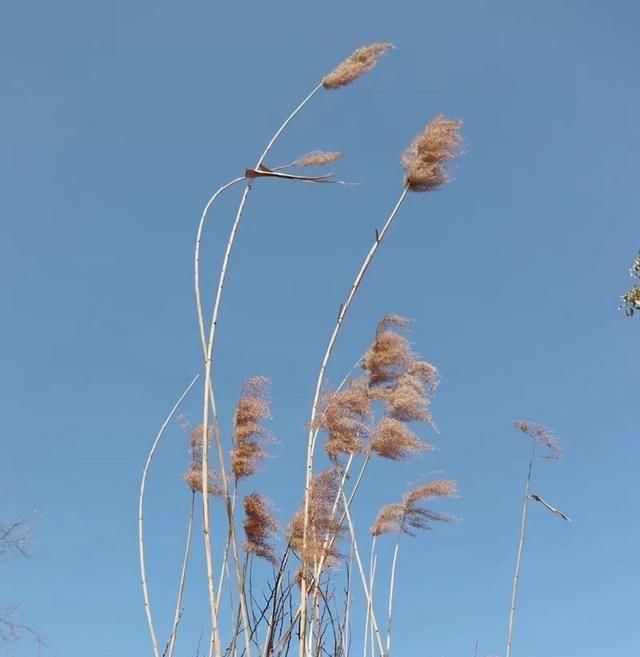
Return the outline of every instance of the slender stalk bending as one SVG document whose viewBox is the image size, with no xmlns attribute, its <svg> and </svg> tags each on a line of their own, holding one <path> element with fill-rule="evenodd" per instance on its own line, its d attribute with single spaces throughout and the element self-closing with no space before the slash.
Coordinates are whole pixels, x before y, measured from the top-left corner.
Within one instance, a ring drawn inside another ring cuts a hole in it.
<svg viewBox="0 0 640 657">
<path fill-rule="evenodd" d="M 139 497 L 138 520 L 138 535 L 139 554 L 141 577 L 144 599 L 145 610 L 155 657 L 160 657 L 156 634 L 151 611 L 146 572 L 143 530 L 143 505 L 147 478 L 151 463 L 161 438 L 167 426 L 194 385 L 199 377 L 197 374 L 180 397 L 161 426 L 152 446 L 147 458 L 142 477 Z"/>
</svg>

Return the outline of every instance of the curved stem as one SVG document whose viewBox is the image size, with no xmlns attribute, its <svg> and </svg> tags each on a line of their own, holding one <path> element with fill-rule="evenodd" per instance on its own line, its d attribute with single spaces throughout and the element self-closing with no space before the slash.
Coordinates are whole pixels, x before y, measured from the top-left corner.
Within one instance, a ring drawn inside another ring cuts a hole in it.
<svg viewBox="0 0 640 657">
<path fill-rule="evenodd" d="M 168 650 L 168 657 L 173 657 L 178 627 L 182 613 L 182 602 L 190 553 L 194 512 L 195 496 L 195 491 L 192 491 L 187 536 L 179 586 L 176 607 L 174 617 L 174 622 Z"/>
<path fill-rule="evenodd" d="M 146 484 L 148 474 L 152 460 L 161 438 L 167 426 L 177 411 L 183 401 L 200 376 L 196 375 L 180 397 L 163 423 L 155 439 L 147 458 L 142 477 L 139 497 L 138 516 L 138 535 L 140 567 L 145 609 L 152 643 L 155 657 L 160 657 L 158 645 L 151 611 L 146 572 L 143 530 L 143 507 Z"/>
<path fill-rule="evenodd" d="M 204 324 L 200 283 L 200 254 L 203 231 L 207 215 L 212 205 L 221 194 L 232 186 L 245 179 L 242 175 L 230 181 L 218 189 L 208 201 L 204 207 L 198 227 L 196 238 L 194 256 L 194 280 L 196 304 L 203 354 L 206 355 L 206 336 Z"/>
<path fill-rule="evenodd" d="M 242 196 L 227 245 L 219 280 L 210 329 L 208 343 L 205 349 L 204 338 L 204 325 L 201 319 L 201 332 L 205 362 L 205 385 L 203 419 L 203 461 L 202 465 L 203 477 L 203 508 L 205 551 L 212 622 L 212 645 L 215 640 L 217 648 L 216 657 L 220 657 L 220 641 L 213 636 L 217 633 L 217 614 L 214 584 L 209 514 L 208 488 L 206 484 L 208 480 L 208 442 L 205 438 L 208 434 L 209 408 L 210 402 L 213 416 L 223 484 L 225 491 L 226 504 L 240 596 L 241 611 L 244 626 L 246 653 L 246 657 L 251 657 L 249 625 L 238 557 L 238 550 L 228 486 L 224 466 L 224 461 L 219 434 L 215 398 L 211 381 L 212 357 L 219 312 L 228 264 L 251 185 L 247 185 Z M 320 82 L 291 113 L 272 137 L 256 164 L 256 169 L 261 165 L 275 143 L 284 130 L 303 107 L 323 87 Z M 203 313 L 199 305 L 199 316 Z M 209 656 L 212 653 L 210 644 Z M 199 289 L 198 281 L 195 289 Z"/>
<path fill-rule="evenodd" d="M 313 428 L 315 420 L 321 391 L 328 363 L 344 320 L 365 274 L 391 224 L 396 216 L 410 188 L 405 184 L 402 193 L 382 229 L 377 235 L 374 243 L 364 260 L 345 301 L 342 305 L 333 331 L 328 344 L 318 376 L 312 407 L 307 451 L 305 485 L 303 536 L 303 551 L 306 547 L 306 538 L 308 527 L 309 505 L 309 496 L 313 467 L 313 459 L 315 448 L 314 432 Z M 307 599 L 307 586 L 305 569 L 303 567 L 301 582 L 301 619 L 302 629 L 304 634 Z"/>
<path fill-rule="evenodd" d="M 535 454 L 535 443 L 533 443 L 524 493 L 521 521 L 521 528 L 517 556 L 514 577 L 513 581 L 511 607 L 510 611 L 506 652 L 506 657 L 510 657 L 514 622 L 517 592 L 519 583 L 519 576 L 524 545 L 526 534 L 526 528 L 529 490 L 532 472 L 532 467 Z"/>
</svg>

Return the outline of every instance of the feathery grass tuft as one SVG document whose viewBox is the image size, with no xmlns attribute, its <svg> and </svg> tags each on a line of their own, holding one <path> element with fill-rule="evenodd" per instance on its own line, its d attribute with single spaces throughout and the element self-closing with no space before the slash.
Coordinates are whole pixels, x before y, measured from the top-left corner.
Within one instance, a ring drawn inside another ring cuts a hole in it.
<svg viewBox="0 0 640 657">
<path fill-rule="evenodd" d="M 268 378 L 260 376 L 248 379 L 243 386 L 234 419 L 234 427 L 233 431 L 234 443 L 231 459 L 232 471 L 237 480 L 254 475 L 258 471 L 267 454 L 262 442 L 273 439 L 262 423 L 271 416 L 267 395 Z"/>
<path fill-rule="evenodd" d="M 245 518 L 243 525 L 245 531 L 246 541 L 243 547 L 244 551 L 264 559 L 276 566 L 277 563 L 274 546 L 270 542 L 275 536 L 278 530 L 278 524 L 271 513 L 268 501 L 262 496 L 257 493 L 252 493 L 244 497 L 243 503 Z"/>
<path fill-rule="evenodd" d="M 462 153 L 462 138 L 460 134 L 462 120 L 450 120 L 441 115 L 433 119 L 402 154 L 401 162 L 406 172 L 406 183 L 411 191 L 418 192 L 432 191 L 451 181 L 446 167 L 446 163 Z"/>
<path fill-rule="evenodd" d="M 322 83 L 325 89 L 336 89 L 351 84 L 367 72 L 374 68 L 381 56 L 395 47 L 390 43 L 375 43 L 357 49 L 324 78 Z"/>
</svg>

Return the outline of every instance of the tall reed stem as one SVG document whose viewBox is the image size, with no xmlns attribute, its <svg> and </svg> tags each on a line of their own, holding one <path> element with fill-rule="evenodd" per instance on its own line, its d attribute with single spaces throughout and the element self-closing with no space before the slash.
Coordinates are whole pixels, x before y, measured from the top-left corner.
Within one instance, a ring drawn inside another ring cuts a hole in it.
<svg viewBox="0 0 640 657">
<path fill-rule="evenodd" d="M 185 398 L 200 376 L 196 375 L 180 397 L 163 423 L 155 439 L 147 458 L 142 477 L 139 497 L 138 516 L 138 538 L 140 567 L 145 609 L 152 643 L 155 657 L 160 657 L 156 634 L 151 611 L 146 572 L 143 529 L 143 507 L 146 484 L 148 474 L 152 460 L 164 431 Z"/>
<path fill-rule="evenodd" d="M 506 651 L 505 657 L 510 657 L 514 624 L 515 612 L 520 570 L 522 557 L 526 534 L 527 513 L 528 509 L 529 491 L 536 445 L 533 443 L 523 499 L 521 522 L 521 528 L 517 556 L 512 591 L 511 607 L 510 611 Z"/>
<path fill-rule="evenodd" d="M 369 609 L 371 609 L 370 616 L 372 626 L 376 639 L 381 657 L 383 657 L 385 653 L 378 627 L 370 591 L 364 571 L 361 558 L 359 552 L 357 541 L 350 513 L 347 504 L 346 496 L 343 493 L 343 498 L 349 530 L 352 538 L 354 553 L 367 603 Z"/>
<path fill-rule="evenodd" d="M 392 222 L 396 216 L 409 190 L 409 186 L 405 185 L 401 194 L 396 204 L 380 232 L 376 234 L 376 239 L 357 274 L 347 297 L 341 308 L 324 356 L 317 380 L 309 425 L 308 445 L 306 463 L 303 534 L 303 554 L 305 550 L 308 528 L 310 487 L 313 471 L 313 460 L 317 433 L 315 433 L 313 428 L 318 408 L 319 400 L 328 363 L 346 315 L 353 301 L 365 274 Z M 305 569 L 303 567 L 301 581 L 301 602 L 300 606 L 301 618 L 301 632 L 304 640 L 306 629 L 307 586 Z M 301 649 L 300 657 L 304 654 Z"/>
<path fill-rule="evenodd" d="M 168 657 L 173 657 L 178 627 L 182 613 L 182 602 L 190 554 L 193 522 L 195 499 L 195 491 L 192 491 L 188 525 L 187 536 L 179 586 L 173 626 L 168 649 Z"/>
<path fill-rule="evenodd" d="M 214 641 L 216 645 L 216 657 L 220 657 L 220 644 L 217 635 L 217 606 L 215 594 L 209 513 L 208 483 L 208 440 L 209 402 L 213 416 L 226 504 L 240 598 L 241 611 L 244 628 L 246 657 L 251 657 L 250 632 L 246 604 L 239 565 L 238 550 L 228 486 L 224 466 L 224 461 L 218 429 L 217 413 L 211 375 L 213 350 L 220 307 L 228 264 L 251 185 L 246 185 L 238 208 L 226 249 L 220 274 L 208 340 L 204 354 L 205 362 L 205 384 L 203 416 L 203 461 L 202 465 L 203 479 L 203 528 L 209 593 L 212 622 L 212 634 L 209 655 L 211 656 Z M 258 169 L 283 131 L 306 104 L 323 86 L 320 82 L 294 110 L 287 118 L 269 141 L 255 168 Z M 202 338 L 204 338 L 204 322 L 200 318 L 202 311 L 200 302 L 198 308 Z M 196 281 L 197 298 L 199 299 L 199 281 Z M 199 253 L 199 241 L 196 247 Z M 235 184 L 236 180 L 227 185 Z"/>
<path fill-rule="evenodd" d="M 387 627 L 386 650 L 386 657 L 390 656 L 391 636 L 392 615 L 393 603 L 393 598 L 395 582 L 395 577 L 400 541 L 401 534 L 399 531 L 394 550 L 390 579 L 388 607 L 388 620 Z"/>
</svg>

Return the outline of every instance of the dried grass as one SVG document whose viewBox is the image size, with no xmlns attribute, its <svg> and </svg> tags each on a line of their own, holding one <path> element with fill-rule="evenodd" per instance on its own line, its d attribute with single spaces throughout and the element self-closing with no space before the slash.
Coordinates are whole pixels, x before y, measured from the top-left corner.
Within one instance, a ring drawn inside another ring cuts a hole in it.
<svg viewBox="0 0 640 657">
<path fill-rule="evenodd" d="M 325 89 L 336 89 L 352 83 L 374 67 L 377 63 L 381 56 L 394 47 L 392 43 L 375 43 L 357 49 L 324 78 L 322 84 Z"/>
<path fill-rule="evenodd" d="M 263 445 L 263 441 L 272 441 L 273 439 L 271 435 L 262 424 L 264 420 L 271 417 L 270 408 L 267 399 L 267 390 L 268 378 L 260 376 L 248 379 L 243 386 L 234 419 L 234 426 L 233 430 L 234 444 L 231 457 L 231 469 L 237 480 L 251 476 L 257 472 L 268 454 Z"/>
<path fill-rule="evenodd" d="M 338 494 L 341 481 L 341 474 L 339 468 L 331 468 L 313 477 L 310 484 L 309 501 L 308 526 L 305 546 L 304 537 L 304 506 L 299 510 L 290 522 L 288 533 L 291 548 L 297 552 L 303 564 L 308 568 L 312 568 L 317 564 L 324 562 L 325 567 L 332 567 L 338 563 L 342 556 L 338 548 L 339 538 L 344 534 L 344 529 L 334 516 L 333 511 L 334 502 Z"/>
<path fill-rule="evenodd" d="M 411 490 L 404 497 L 402 502 L 386 505 L 381 508 L 371 530 L 372 535 L 377 536 L 392 533 L 402 533 L 415 536 L 414 530 L 431 530 L 433 522 L 449 522 L 454 519 L 450 516 L 436 512 L 429 508 L 419 505 L 419 503 L 442 497 L 453 497 L 457 491 L 455 481 L 433 481 Z"/>
<path fill-rule="evenodd" d="M 535 445 L 539 445 L 550 450 L 552 457 L 557 458 L 561 455 L 563 450 L 553 432 L 542 424 L 533 423 L 527 420 L 519 420 L 514 422 L 514 426 L 532 439 Z"/>
<path fill-rule="evenodd" d="M 371 450 L 380 457 L 396 461 L 409 460 L 413 455 L 432 448 L 429 444 L 423 441 L 400 420 L 387 417 L 382 419 L 376 426 L 373 431 L 371 445 Z"/>
<path fill-rule="evenodd" d="M 332 152 L 320 151 L 316 150 L 305 154 L 299 157 L 295 162 L 296 166 L 303 167 L 322 166 L 333 162 L 339 159 L 343 156 L 343 153 L 338 151 Z"/>
<path fill-rule="evenodd" d="M 314 423 L 314 427 L 325 430 L 329 436 L 325 448 L 331 459 L 335 461 L 340 454 L 363 454 L 365 441 L 368 435 L 367 421 L 371 415 L 371 400 L 368 394 L 366 376 L 349 382 L 346 390 L 330 393 L 325 396 L 322 409 Z"/>
<path fill-rule="evenodd" d="M 460 132 L 462 120 L 449 120 L 443 116 L 438 116 L 429 123 L 404 152 L 401 158 L 401 162 L 406 172 L 406 183 L 411 191 L 420 192 L 432 191 L 449 182 L 450 177 L 446 167 L 447 162 L 461 154 L 463 141 Z"/>
<path fill-rule="evenodd" d="M 267 560 L 275 566 L 278 561 L 275 555 L 275 548 L 271 542 L 278 532 L 278 524 L 271 513 L 269 502 L 262 496 L 257 493 L 252 493 L 244 497 L 243 503 L 245 518 L 243 524 L 246 540 L 243 546 L 244 551 Z"/>
</svg>

